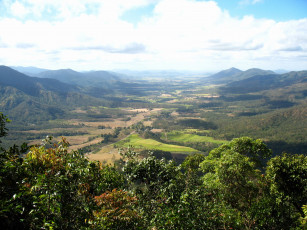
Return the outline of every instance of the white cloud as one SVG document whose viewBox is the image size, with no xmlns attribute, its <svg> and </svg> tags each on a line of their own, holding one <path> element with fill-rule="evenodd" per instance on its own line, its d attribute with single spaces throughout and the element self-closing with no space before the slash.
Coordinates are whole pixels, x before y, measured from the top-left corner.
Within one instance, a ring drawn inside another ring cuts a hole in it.
<svg viewBox="0 0 307 230">
<path fill-rule="evenodd" d="M 264 19 L 257 19 L 251 16 L 240 18 L 231 17 L 228 12 L 223 10 L 213 1 L 178 0 L 174 1 L 170 0 L 111 0 L 91 0 L 86 2 L 79 0 L 25 0 L 7 5 L 13 17 L 9 18 L 0 18 L 0 57 L 7 65 L 34 65 L 47 68 L 60 68 L 67 67 L 79 69 L 145 68 L 154 69 L 167 68 L 194 69 L 215 69 L 233 66 L 243 68 L 269 66 L 272 61 L 279 61 L 281 66 L 287 63 L 297 67 L 305 65 L 298 58 L 306 56 L 307 48 L 307 19 L 280 22 Z M 136 25 L 123 21 L 120 17 L 125 11 L 152 3 L 156 4 L 152 15 L 144 18 Z M 50 18 L 44 18 L 47 12 Z"/>
<path fill-rule="evenodd" d="M 29 11 L 24 5 L 19 2 L 14 2 L 11 6 L 10 11 L 11 9 L 11 12 L 14 16 L 19 18 L 19 17 L 21 18 L 28 14 L 29 12 Z"/>
</svg>

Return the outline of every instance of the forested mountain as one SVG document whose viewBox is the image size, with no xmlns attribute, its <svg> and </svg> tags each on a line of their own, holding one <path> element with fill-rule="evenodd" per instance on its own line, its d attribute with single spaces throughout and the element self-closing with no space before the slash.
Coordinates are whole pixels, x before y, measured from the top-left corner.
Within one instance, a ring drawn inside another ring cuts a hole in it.
<svg viewBox="0 0 307 230">
<path fill-rule="evenodd" d="M 92 87 L 109 88 L 113 86 L 117 81 L 121 80 L 119 77 L 107 71 L 97 71 L 83 72 L 79 72 L 69 69 L 63 69 L 59 70 L 51 70 L 39 73 L 35 76 L 42 78 L 50 78 L 58 80 L 63 82 L 66 83 L 83 86 L 88 87 Z"/>
<path fill-rule="evenodd" d="M 263 70 L 255 68 L 249 69 L 245 71 L 242 71 L 238 69 L 234 68 L 229 68 L 231 69 L 224 70 L 217 73 L 208 77 L 202 78 L 201 81 L 204 82 L 208 82 L 212 83 L 223 84 L 231 82 L 245 79 L 249 78 L 253 76 L 260 75 L 274 74 L 274 72 L 269 70 Z"/>
<path fill-rule="evenodd" d="M 241 115 L 226 119 L 219 119 L 215 121 L 219 129 L 215 130 L 216 134 L 225 136 L 227 139 L 231 139 L 237 136 L 251 136 L 255 138 L 260 138 L 265 139 L 267 144 L 273 149 L 275 153 L 280 153 L 284 152 L 291 153 L 304 153 L 307 148 L 306 136 L 307 122 L 307 108 L 306 103 L 301 105 L 292 105 L 287 108 L 282 108 L 284 102 L 279 102 L 281 108 L 273 109 L 266 113 L 253 115 Z"/>
<path fill-rule="evenodd" d="M 294 84 L 300 84 L 298 83 L 306 84 L 307 82 L 307 71 L 300 71 L 298 72 L 291 72 L 283 74 L 266 74 L 258 75 L 258 74 L 249 78 L 246 78 L 238 81 L 232 82 L 223 87 L 223 91 L 241 93 L 247 93 L 256 92 L 264 90 L 274 89 L 284 87 L 288 87 Z"/>
<path fill-rule="evenodd" d="M 48 69 L 34 67 L 30 67 L 16 66 L 11 66 L 9 67 L 17 71 L 27 75 L 30 76 L 35 76 L 35 75 L 45 71 L 48 71 Z"/>
<path fill-rule="evenodd" d="M 80 89 L 76 86 L 61 82 L 55 79 L 30 77 L 17 71 L 5 66 L 0 66 L 0 111 L 1 111 L 10 116 L 10 118 L 20 121 L 33 121 L 54 119 L 58 117 L 63 116 L 66 110 L 74 106 L 89 105 L 96 105 L 103 102 L 95 98 L 82 94 Z"/>
<path fill-rule="evenodd" d="M 232 68 L 225 70 L 223 70 L 219 72 L 208 77 L 202 78 L 202 81 L 208 82 L 206 81 L 213 82 L 220 82 L 224 81 L 224 80 L 232 77 L 243 72 L 243 71 L 240 70 L 236 68 L 232 67 Z"/>
<path fill-rule="evenodd" d="M 69 69 L 62 69 L 58 70 L 49 70 L 36 74 L 36 77 L 43 78 L 49 78 L 58 80 L 62 82 L 73 84 L 81 78 L 82 78 L 82 74 L 76 71 Z"/>
<path fill-rule="evenodd" d="M 158 88 L 158 85 L 138 82 L 132 83 L 119 81 L 121 78 L 105 71 L 94 71 L 82 73 L 68 69 L 66 70 L 48 71 L 38 74 L 42 77 L 30 77 L 11 68 L 6 66 L 0 66 L 0 111 L 8 115 L 11 119 L 23 122 L 31 122 L 49 120 L 63 117 L 67 112 L 81 106 L 109 106 L 114 107 L 126 99 L 116 98 L 124 94 L 129 95 L 143 95 L 149 91 L 153 86 Z"/>
<path fill-rule="evenodd" d="M 0 66 L 0 85 L 3 86 L 10 86 L 22 91 L 23 92 L 32 96 L 37 96 L 39 95 L 41 90 L 47 90 L 51 91 L 64 93 L 71 92 L 76 92 L 80 90 L 76 87 L 72 85 L 61 82 L 54 79 L 49 79 L 47 78 L 45 79 L 33 77 L 30 77 L 17 71 L 5 66 Z"/>
</svg>

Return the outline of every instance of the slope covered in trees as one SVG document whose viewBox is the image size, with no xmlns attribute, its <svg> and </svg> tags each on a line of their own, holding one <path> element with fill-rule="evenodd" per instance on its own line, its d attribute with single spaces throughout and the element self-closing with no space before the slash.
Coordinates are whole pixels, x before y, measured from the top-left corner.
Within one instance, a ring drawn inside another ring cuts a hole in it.
<svg viewBox="0 0 307 230">
<path fill-rule="evenodd" d="M 307 81 L 307 71 L 300 71 L 298 72 L 291 72 L 283 74 L 277 75 L 279 74 L 270 74 L 256 75 L 249 78 L 233 82 L 230 83 L 225 86 L 227 87 L 223 87 L 222 90 L 227 92 L 246 93 L 250 93 L 255 92 L 272 89 L 280 88 L 284 87 L 288 87 L 292 85 L 301 83 L 306 85 Z"/>
<path fill-rule="evenodd" d="M 92 105 L 102 105 L 109 102 L 107 100 L 99 99 L 84 94 L 79 87 L 69 84 L 61 82 L 55 79 L 30 77 L 5 66 L 0 66 L 0 111 L 9 115 L 12 120 L 13 118 L 17 122 L 32 122 L 46 121 L 62 117 L 70 110 L 77 106 Z"/>
<path fill-rule="evenodd" d="M 202 78 L 201 81 L 205 82 L 209 82 L 217 84 L 223 84 L 242 80 L 247 79 L 254 76 L 261 75 L 267 75 L 274 74 L 274 72 L 269 70 L 264 70 L 256 68 L 252 68 L 245 71 L 242 71 L 238 69 L 234 68 L 229 68 L 231 69 L 224 70 L 212 75 L 211 76 Z"/>
<path fill-rule="evenodd" d="M 35 75 L 40 78 L 49 78 L 58 80 L 65 83 L 84 86 L 95 86 L 100 85 L 100 87 L 107 88 L 111 87 L 111 85 L 120 80 L 120 78 L 106 71 L 97 71 L 83 72 L 79 72 L 69 69 L 63 69 L 61 70 L 51 70 L 38 73 L 38 74 Z"/>
<path fill-rule="evenodd" d="M 5 86 L 10 86 L 16 88 L 21 91 L 32 96 L 37 96 L 39 95 L 41 90 L 55 91 L 56 92 L 61 93 L 74 92 L 78 91 L 78 88 L 74 86 L 58 81 L 54 79 L 46 79 L 31 77 L 28 76 L 12 69 L 6 66 L 0 66 L 0 85 Z"/>
</svg>

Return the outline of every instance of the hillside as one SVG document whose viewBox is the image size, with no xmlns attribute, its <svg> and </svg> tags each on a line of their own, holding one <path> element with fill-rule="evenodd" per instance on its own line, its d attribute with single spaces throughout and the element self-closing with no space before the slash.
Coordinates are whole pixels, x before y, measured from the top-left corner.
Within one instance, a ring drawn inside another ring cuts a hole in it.
<svg viewBox="0 0 307 230">
<path fill-rule="evenodd" d="M 10 68 L 11 68 L 26 75 L 31 76 L 35 76 L 35 75 L 45 71 L 48 71 L 48 69 L 34 67 L 30 67 L 16 66 L 10 66 Z"/>
<path fill-rule="evenodd" d="M 0 106 L 0 111 L 6 114 L 11 118 L 22 122 L 29 121 L 33 122 L 43 120 L 48 120 L 58 118 L 62 116 L 70 109 L 74 108 L 75 106 L 90 105 L 96 105 L 104 103 L 101 100 L 82 94 L 79 88 L 75 86 L 61 82 L 55 79 L 30 77 L 17 71 L 5 66 L 0 66 L 0 97 L 1 101 Z"/>
<path fill-rule="evenodd" d="M 307 83 L 307 71 L 300 71 L 298 72 L 291 72 L 283 74 L 265 74 L 252 76 L 252 77 L 233 82 L 232 82 L 228 84 L 224 87 L 221 89 L 225 92 L 247 93 L 256 92 L 264 90 L 275 89 L 277 88 L 288 87 L 294 84 L 303 83 L 301 84 Z"/>
<path fill-rule="evenodd" d="M 242 71 L 238 69 L 234 68 L 229 68 L 231 69 L 224 70 L 217 73 L 208 77 L 202 78 L 201 81 L 204 82 L 218 84 L 225 84 L 231 82 L 245 79 L 249 78 L 253 76 L 260 75 L 274 74 L 274 72 L 269 70 L 264 70 L 255 68 L 249 69 L 245 71 Z"/>
<path fill-rule="evenodd" d="M 6 66 L 0 66 L 0 85 L 3 86 L 10 86 L 15 88 L 29 95 L 34 96 L 39 96 L 41 90 L 47 90 L 62 93 L 72 92 L 76 92 L 80 90 L 76 87 L 65 83 L 63 83 L 54 79 L 43 79 L 34 77 L 30 77 L 15 70 Z"/>
<path fill-rule="evenodd" d="M 306 139 L 307 125 L 307 108 L 306 104 L 296 106 L 293 106 L 289 108 L 273 110 L 270 112 L 253 116 L 239 116 L 226 119 L 221 119 L 215 120 L 219 128 L 214 131 L 219 136 L 223 136 L 230 140 L 234 137 L 241 136 L 249 136 L 255 138 L 260 138 L 266 141 L 270 148 L 274 149 L 275 154 L 284 152 L 293 153 L 306 153 L 307 145 Z"/>
<path fill-rule="evenodd" d="M 232 68 L 224 70 L 221 71 L 208 77 L 202 78 L 201 80 L 205 82 L 221 82 L 228 78 L 230 78 L 234 76 L 243 72 L 243 71 L 240 70 L 236 68 L 232 67 Z"/>
<path fill-rule="evenodd" d="M 69 69 L 63 69 L 59 70 L 49 70 L 41 72 L 35 75 L 37 77 L 42 78 L 46 78 L 55 79 L 57 80 L 65 83 L 76 84 L 76 80 L 78 82 L 79 79 L 82 79 L 82 74 L 76 71 Z"/>
<path fill-rule="evenodd" d="M 117 76 L 109 72 L 105 71 L 97 71 L 83 72 L 79 72 L 69 69 L 62 69 L 60 70 L 51 70 L 42 72 L 36 75 L 37 77 L 44 78 L 50 78 L 58 80 L 62 82 L 81 86 L 86 87 L 90 87 L 109 88 L 113 85 L 118 81 L 121 79 Z"/>
</svg>

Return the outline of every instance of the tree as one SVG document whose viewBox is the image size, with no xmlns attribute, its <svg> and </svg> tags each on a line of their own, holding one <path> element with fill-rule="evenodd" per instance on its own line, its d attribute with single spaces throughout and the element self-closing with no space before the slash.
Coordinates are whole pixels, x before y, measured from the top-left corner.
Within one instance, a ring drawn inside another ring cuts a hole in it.
<svg viewBox="0 0 307 230">
<path fill-rule="evenodd" d="M 0 112 L 0 138 L 6 136 L 7 134 L 6 122 L 7 123 L 11 122 L 10 121 L 5 115 L 2 115 L 4 114 Z M 1 139 L 0 142 L 1 144 Z"/>
<path fill-rule="evenodd" d="M 185 178 L 187 188 L 188 187 L 193 187 L 198 185 L 202 183 L 200 179 L 200 178 L 203 174 L 201 171 L 200 167 L 200 163 L 204 161 L 205 159 L 205 155 L 199 153 L 191 155 L 190 155 L 186 157 L 182 164 L 182 167 L 185 171 L 186 180 Z"/>
<path fill-rule="evenodd" d="M 267 169 L 266 171 L 267 177 L 270 182 L 270 186 L 271 192 L 277 196 L 277 202 L 289 202 L 302 217 L 304 217 L 302 206 L 307 204 L 307 156 L 294 154 L 296 155 L 283 154 L 282 156 L 277 156 L 271 159 L 268 163 Z"/>
<path fill-rule="evenodd" d="M 249 138 L 238 138 L 227 144 L 213 150 L 209 154 L 200 165 L 204 173 L 203 182 L 207 190 L 211 195 L 211 201 L 216 205 L 212 208 L 221 214 L 221 222 L 224 226 L 239 229 L 290 229 L 300 226 L 299 217 L 294 211 L 296 207 L 296 212 L 302 213 L 300 208 L 306 201 L 306 157 L 301 155 L 299 156 L 292 156 L 276 157 L 270 160 L 266 172 L 263 163 L 271 152 L 260 140 L 253 140 Z"/>
<path fill-rule="evenodd" d="M 272 151 L 259 139 L 254 140 L 254 139 L 247 137 L 242 137 L 240 138 L 236 138 L 227 144 L 222 145 L 219 147 L 211 151 L 210 154 L 209 158 L 211 157 L 215 158 L 219 158 L 223 152 L 227 151 L 240 153 L 239 154 L 247 156 L 252 162 L 254 162 L 256 167 L 262 170 L 264 170 L 266 163 L 267 160 L 270 159 L 271 155 L 272 155 Z"/>
<path fill-rule="evenodd" d="M 164 223 L 166 217 L 169 212 L 169 207 L 174 208 L 181 195 L 181 192 L 184 188 L 184 181 L 180 172 L 181 168 L 177 166 L 174 161 L 167 161 L 164 159 L 158 159 L 152 155 L 144 158 L 139 158 L 139 155 L 131 149 L 122 154 L 124 161 L 123 171 L 129 184 L 129 188 L 136 196 L 138 200 L 137 209 L 140 214 L 146 226 L 158 227 L 160 222 Z"/>
<path fill-rule="evenodd" d="M 0 146 L 0 227 L 4 229 L 18 229 L 23 228 L 18 224 L 18 220 L 24 217 L 24 213 L 27 194 L 23 197 L 21 197 L 20 192 L 20 183 L 25 175 L 24 171 L 21 166 L 23 162 L 23 158 L 20 157 L 28 150 L 28 146 L 24 144 L 20 147 L 15 145 L 9 148 L 10 149 L 5 149 Z M 1 113 L 0 114 L 0 138 L 6 136 L 7 132 L 6 123 L 11 122 L 8 118 Z"/>
<path fill-rule="evenodd" d="M 236 139 L 211 151 L 208 156 L 197 154 L 188 156 L 181 165 L 176 165 L 175 162 L 157 158 L 151 153 L 140 155 L 130 149 L 122 155 L 121 165 L 117 168 L 90 161 L 80 152 L 67 150 L 69 145 L 65 139 L 57 143 L 48 137 L 43 144 L 29 147 L 25 145 L 20 147 L 14 146 L 8 149 L 0 148 L 0 229 L 7 229 L 199 229 L 302 229 L 306 228 L 307 176 L 307 156 L 286 154 L 269 159 L 266 169 L 263 165 L 272 152 L 261 141 L 245 137 Z M 5 116 L 0 115 L 0 137 L 5 136 L 7 131 L 5 125 L 8 120 Z"/>
<path fill-rule="evenodd" d="M 94 197 L 100 194 L 113 189 L 123 187 L 123 178 L 116 170 L 107 166 L 103 166 L 98 162 L 91 162 L 82 154 L 77 151 L 68 151 L 68 144 L 64 138 L 61 142 L 48 149 L 46 145 L 36 146 L 32 147 L 24 159 L 23 167 L 28 176 L 22 182 L 26 184 L 33 199 L 33 205 L 29 213 L 29 217 L 31 224 L 35 228 L 40 228 L 50 226 L 54 228 L 67 229 L 78 229 L 89 226 L 88 220 L 93 219 L 93 211 L 97 208 Z"/>
<path fill-rule="evenodd" d="M 51 138 L 47 138 L 42 145 L 32 146 L 29 148 L 25 145 L 20 147 L 14 146 L 6 150 L 1 148 L 0 155 L 0 228 L 5 229 L 75 229 L 88 228 L 90 225 L 89 220 L 95 220 L 94 211 L 99 208 L 96 203 L 94 197 L 111 190 L 115 188 L 121 189 L 124 185 L 124 180 L 122 175 L 112 167 L 104 166 L 98 162 L 91 162 L 82 154 L 76 151 L 68 151 L 68 142 L 64 139 L 58 143 L 52 143 Z M 5 121 L 1 126 L 1 136 L 5 135 Z M 0 117 L 2 122 L 5 117 Z"/>
<path fill-rule="evenodd" d="M 145 226 L 142 225 L 141 217 L 135 208 L 137 202 L 137 198 L 128 194 L 128 192 L 121 190 L 113 189 L 112 191 L 108 191 L 104 193 L 99 196 L 95 196 L 95 201 L 99 207 L 94 213 L 94 217 L 92 221 L 90 221 L 92 229 L 144 229 Z"/>
<path fill-rule="evenodd" d="M 263 195 L 262 188 L 263 183 L 261 173 L 257 168 L 263 169 L 262 163 L 264 159 L 270 155 L 271 151 L 259 140 L 253 140 L 250 138 L 244 137 L 242 138 L 238 138 L 211 151 L 205 159 L 200 165 L 204 173 L 203 182 L 209 193 L 213 194 L 211 202 L 215 203 L 215 209 L 221 213 L 221 222 L 228 227 L 237 228 L 241 228 L 243 227 L 249 229 L 255 228 L 255 224 L 258 218 L 249 211 L 252 210 L 253 206 L 257 204 Z"/>
</svg>

